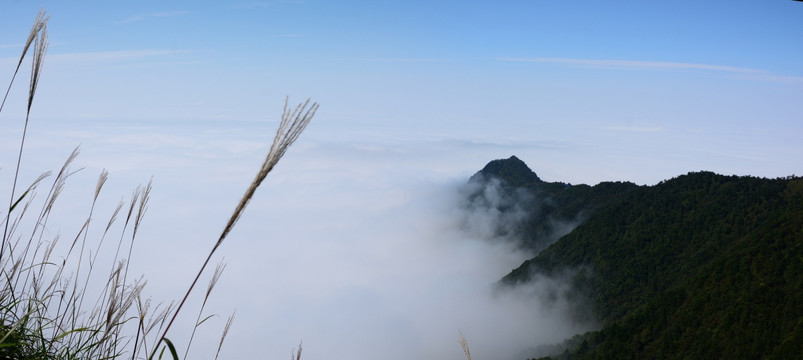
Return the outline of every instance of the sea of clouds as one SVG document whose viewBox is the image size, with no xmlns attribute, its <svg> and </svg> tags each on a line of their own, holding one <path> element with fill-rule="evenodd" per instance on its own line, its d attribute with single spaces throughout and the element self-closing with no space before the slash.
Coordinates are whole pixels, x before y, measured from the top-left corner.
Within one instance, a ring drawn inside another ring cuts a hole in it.
<svg viewBox="0 0 803 360">
<path fill-rule="evenodd" d="M 559 279 L 544 278 L 513 290 L 501 290 L 495 285 L 500 278 L 534 254 L 518 249 L 509 232 L 502 235 L 494 230 L 520 220 L 528 209 L 502 214 L 494 208 L 467 204 L 468 178 L 491 159 L 509 156 L 507 147 L 449 141 L 388 141 L 367 137 L 357 141 L 328 137 L 314 130 L 296 144 L 266 181 L 214 259 L 227 264 L 203 314 L 219 314 L 200 326 L 189 357 L 212 358 L 226 317 L 236 310 L 236 316 L 221 353 L 222 358 L 284 358 L 303 340 L 303 359 L 464 359 L 458 340 L 461 332 L 467 338 L 473 358 L 518 359 L 533 355 L 534 346 L 557 343 L 596 324 L 571 321 L 573 304 L 560 300 L 544 301 L 543 292 L 560 293 L 567 285 Z M 188 285 L 266 153 L 273 129 L 266 123 L 213 124 L 94 123 L 86 128 L 65 124 L 36 128 L 24 155 L 23 182 L 41 170 L 57 169 L 74 145 L 83 144 L 74 168 L 84 168 L 73 176 L 47 230 L 68 237 L 77 232 L 87 215 L 98 172 L 105 167 L 112 172 L 92 218 L 98 224 L 89 229 L 89 237 L 98 236 L 119 199 L 127 201 L 136 185 L 154 180 L 146 217 L 137 236 L 131 262 L 131 271 L 149 282 L 144 293 L 157 302 L 178 299 Z M 171 337 L 178 345 L 186 342 L 207 284 L 200 283 Z M 13 149 L 13 132 L 7 132 L 3 151 Z M 10 160 L 4 159 L 2 171 L 4 186 L 8 180 Z M 491 182 L 486 194 L 498 194 Z"/>
</svg>

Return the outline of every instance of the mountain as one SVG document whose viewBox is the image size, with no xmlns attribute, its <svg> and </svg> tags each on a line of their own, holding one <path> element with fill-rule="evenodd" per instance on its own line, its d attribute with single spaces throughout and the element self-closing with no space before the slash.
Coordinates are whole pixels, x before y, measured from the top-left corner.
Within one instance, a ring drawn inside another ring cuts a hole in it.
<svg viewBox="0 0 803 360">
<path fill-rule="evenodd" d="M 521 248 L 537 253 L 568 233 L 598 209 L 609 205 L 626 194 L 640 187 L 630 182 L 604 182 L 592 187 L 587 185 L 575 185 L 559 182 L 546 182 L 541 180 L 525 163 L 515 156 L 505 159 L 493 160 L 469 179 L 469 183 L 475 185 L 475 190 L 468 195 L 469 202 L 473 204 L 479 203 L 496 208 L 500 212 L 515 210 L 510 201 L 497 202 L 487 198 L 494 195 L 506 198 L 515 198 L 515 205 L 525 207 L 528 216 L 515 224 L 506 223 L 511 229 L 505 229 L 518 234 Z M 496 190 L 494 194 L 488 194 L 486 189 L 490 187 Z"/>
<path fill-rule="evenodd" d="M 490 162 L 481 170 L 470 179 L 470 181 L 479 181 L 483 178 L 497 178 L 504 181 L 506 185 L 514 187 L 532 187 L 543 183 L 537 175 L 521 160 L 515 156 L 511 156 L 510 158 L 494 160 Z"/>
<path fill-rule="evenodd" d="M 601 330 L 579 335 L 567 343 L 575 346 L 554 358 L 608 359 L 683 358 L 707 359 L 716 358 L 781 359 L 798 358 L 803 352 L 803 177 L 770 179 L 742 176 L 724 176 L 709 172 L 693 172 L 650 186 L 616 182 L 574 186 L 541 181 L 518 157 L 490 162 L 472 181 L 498 181 L 503 186 L 527 195 L 527 203 L 538 207 L 520 228 L 523 244 L 542 244 L 534 257 L 512 271 L 499 282 L 505 286 L 517 286 L 526 283 L 537 274 L 559 274 L 571 269 L 573 290 L 591 300 L 594 316 L 602 322 Z M 576 219 L 577 225 L 557 239 L 544 243 L 544 235 L 555 220 Z M 529 197 L 542 199 L 534 203 Z"/>
</svg>

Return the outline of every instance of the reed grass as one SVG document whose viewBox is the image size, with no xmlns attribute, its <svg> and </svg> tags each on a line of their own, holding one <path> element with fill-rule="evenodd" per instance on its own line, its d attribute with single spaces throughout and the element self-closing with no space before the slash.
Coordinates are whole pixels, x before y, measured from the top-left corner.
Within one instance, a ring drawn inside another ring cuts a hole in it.
<svg viewBox="0 0 803 360">
<path fill-rule="evenodd" d="M 469 351 L 468 343 L 465 337 L 462 332 L 459 332 L 459 342 L 464 353 L 467 359 L 467 360 L 471 360 L 470 349 Z"/>
<path fill-rule="evenodd" d="M 240 200 L 219 237 L 212 247 L 207 257 L 196 274 L 187 291 L 175 310 L 157 344 L 166 340 L 167 334 L 214 254 L 226 238 L 244 211 L 255 192 L 288 149 L 297 139 L 311 120 L 320 105 L 315 103 L 310 104 L 310 99 L 297 105 L 292 111 L 288 107 L 288 98 L 286 98 L 281 120 L 272 144 L 268 153 L 254 179 Z M 155 355 L 155 351 L 151 356 Z"/>
<path fill-rule="evenodd" d="M 291 351 L 291 360 L 301 360 L 302 346 L 301 342 L 296 350 Z"/>
<path fill-rule="evenodd" d="M 269 150 L 255 177 L 239 201 L 216 241 L 190 283 L 182 299 L 176 304 L 154 303 L 142 294 L 147 282 L 141 278 L 130 279 L 129 264 L 138 231 L 147 211 L 152 183 L 135 188 L 128 203 L 121 199 L 102 227 L 97 240 L 89 236 L 94 227 L 95 210 L 109 176 L 105 169 L 101 172 L 91 193 L 91 202 L 85 219 L 62 256 L 53 255 L 61 243 L 61 236 L 47 237 L 46 231 L 51 215 L 70 177 L 77 172 L 72 166 L 79 153 L 78 147 L 67 157 L 42 200 L 37 202 L 38 191 L 53 174 L 47 171 L 35 179 L 20 195 L 16 193 L 31 110 L 38 86 L 48 45 L 47 14 L 41 9 L 35 20 L 0 107 L 1 114 L 24 59 L 32 47 L 32 61 L 27 106 L 7 210 L 2 218 L 3 234 L 0 250 L 0 273 L 5 281 L 0 289 L 0 359 L 106 359 L 131 358 L 161 359 L 167 355 L 176 360 L 180 359 L 176 347 L 167 335 L 213 256 L 234 227 L 262 182 L 309 124 L 320 105 L 308 100 L 290 108 L 286 97 L 280 123 Z M 183 355 L 187 360 L 197 328 L 215 315 L 203 315 L 206 305 L 226 266 L 220 263 L 211 276 Z M 98 272 L 98 255 L 108 248 L 107 237 L 124 214 L 119 236 L 113 246 L 114 253 L 108 273 Z M 217 360 L 234 319 L 233 313 L 225 323 L 215 355 Z M 460 332 L 460 343 L 467 360 L 472 359 L 466 338 Z M 301 360 L 302 343 L 291 354 L 291 360 Z M 103 284 L 97 293 L 90 293 L 90 284 Z M 33 222 L 25 222 L 32 215 Z"/>
<path fill-rule="evenodd" d="M 0 245 L 0 275 L 5 280 L 0 287 L 0 359 L 160 359 L 166 356 L 176 360 L 180 358 L 173 341 L 166 336 L 213 256 L 237 222 L 258 187 L 304 130 L 318 109 L 318 104 L 308 100 L 290 108 L 286 98 L 279 126 L 265 160 L 224 226 L 222 231 L 179 302 L 155 303 L 144 295 L 146 280 L 129 273 L 129 263 L 140 227 L 147 212 L 152 183 L 134 189 L 129 201 L 120 200 L 110 215 L 97 224 L 96 206 L 104 200 L 103 189 L 110 175 L 103 169 L 90 192 L 91 201 L 76 234 L 65 239 L 49 230 L 49 224 L 60 197 L 72 176 L 82 169 L 74 169 L 73 164 L 79 153 L 78 147 L 69 155 L 56 175 L 46 171 L 21 192 L 17 192 L 32 107 L 40 80 L 48 46 L 47 13 L 43 8 L 37 15 L 0 106 L 0 116 L 26 56 L 32 59 L 26 112 L 7 207 L 0 212 L 3 233 Z M 220 264 L 211 276 L 182 357 L 188 358 L 196 330 L 215 315 L 205 315 L 205 307 L 226 266 Z M 234 313 L 226 321 L 215 356 L 217 360 L 234 319 Z M 98 259 L 99 253 L 114 254 L 110 259 Z M 120 231 L 115 241 L 108 240 L 115 237 L 114 231 Z M 48 184 L 43 196 L 39 192 Z M 299 344 L 297 359 L 302 351 Z"/>
</svg>

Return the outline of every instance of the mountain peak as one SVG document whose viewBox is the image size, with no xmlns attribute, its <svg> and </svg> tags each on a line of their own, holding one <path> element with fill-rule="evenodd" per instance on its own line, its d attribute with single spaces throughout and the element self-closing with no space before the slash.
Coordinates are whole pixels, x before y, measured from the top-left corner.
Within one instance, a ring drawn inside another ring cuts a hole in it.
<svg viewBox="0 0 803 360">
<path fill-rule="evenodd" d="M 506 159 L 499 159 L 491 161 L 472 178 L 477 176 L 490 177 L 495 177 L 504 180 L 510 185 L 515 187 L 519 187 L 531 185 L 535 183 L 541 183 L 542 181 L 524 162 L 515 156 L 512 156 Z"/>
</svg>

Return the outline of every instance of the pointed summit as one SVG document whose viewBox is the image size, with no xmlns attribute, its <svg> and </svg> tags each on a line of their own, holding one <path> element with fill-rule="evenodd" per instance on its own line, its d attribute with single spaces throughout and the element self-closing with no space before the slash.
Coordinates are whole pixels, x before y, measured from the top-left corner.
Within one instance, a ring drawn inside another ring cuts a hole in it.
<svg viewBox="0 0 803 360">
<path fill-rule="evenodd" d="M 521 160 L 515 156 L 512 156 L 507 159 L 499 159 L 489 162 L 485 167 L 471 178 L 476 178 L 480 176 L 488 178 L 495 177 L 505 181 L 508 184 L 515 187 L 522 187 L 542 183 L 542 180 Z"/>
</svg>

